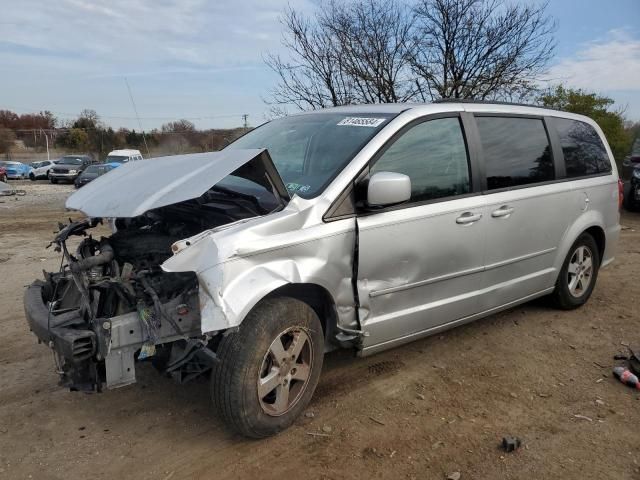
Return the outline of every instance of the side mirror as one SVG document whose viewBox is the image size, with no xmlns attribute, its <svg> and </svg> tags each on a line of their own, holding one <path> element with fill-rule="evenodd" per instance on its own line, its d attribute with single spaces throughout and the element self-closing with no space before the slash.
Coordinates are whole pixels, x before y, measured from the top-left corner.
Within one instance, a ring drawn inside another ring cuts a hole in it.
<svg viewBox="0 0 640 480">
<path fill-rule="evenodd" d="M 367 190 L 367 204 L 370 206 L 388 206 L 405 202 L 409 200 L 411 196 L 411 181 L 409 176 L 400 173 L 390 172 L 379 172 L 372 175 L 369 180 Z"/>
</svg>

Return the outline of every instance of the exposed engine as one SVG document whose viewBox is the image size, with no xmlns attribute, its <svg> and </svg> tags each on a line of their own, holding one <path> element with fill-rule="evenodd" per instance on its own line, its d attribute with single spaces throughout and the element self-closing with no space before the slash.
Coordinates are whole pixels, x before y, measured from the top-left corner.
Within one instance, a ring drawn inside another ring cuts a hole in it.
<svg viewBox="0 0 640 480">
<path fill-rule="evenodd" d="M 40 296 L 47 308 L 46 335 L 64 355 L 60 355 L 58 369 L 61 373 L 63 383 L 73 389 L 99 390 L 103 382 L 110 386 L 110 375 L 121 384 L 131 383 L 135 378 L 127 361 L 150 359 L 162 370 L 176 376 L 179 381 L 186 381 L 208 370 L 215 355 L 210 349 L 211 338 L 201 335 L 197 277 L 193 272 L 167 273 L 159 266 L 172 255 L 171 247 L 174 242 L 230 222 L 267 213 L 274 208 L 276 202 L 259 201 L 255 196 L 227 190 L 223 187 L 213 187 L 201 197 L 149 211 L 139 217 L 118 219 L 110 226 L 116 231 L 109 237 L 94 238 L 90 230 L 102 223 L 102 219 L 90 218 L 62 225 L 52 243 L 63 256 L 59 272 L 45 273 L 45 281 L 31 287 L 40 289 Z M 68 240 L 76 236 L 84 237 L 73 252 L 69 250 Z M 118 349 L 117 364 L 112 355 L 112 347 Z M 112 335 L 119 335 L 116 343 L 112 341 Z M 117 332 L 125 332 L 127 339 Z"/>
</svg>

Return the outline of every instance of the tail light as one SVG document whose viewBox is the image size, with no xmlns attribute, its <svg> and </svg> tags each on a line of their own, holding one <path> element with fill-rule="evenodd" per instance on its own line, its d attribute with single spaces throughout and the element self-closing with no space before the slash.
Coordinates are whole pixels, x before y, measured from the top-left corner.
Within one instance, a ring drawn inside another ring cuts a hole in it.
<svg viewBox="0 0 640 480">
<path fill-rule="evenodd" d="M 624 199 L 624 184 L 622 180 L 618 179 L 618 194 L 619 192 L 618 198 L 619 202 L 618 203 L 619 209 L 621 209 L 623 205 Z"/>
</svg>

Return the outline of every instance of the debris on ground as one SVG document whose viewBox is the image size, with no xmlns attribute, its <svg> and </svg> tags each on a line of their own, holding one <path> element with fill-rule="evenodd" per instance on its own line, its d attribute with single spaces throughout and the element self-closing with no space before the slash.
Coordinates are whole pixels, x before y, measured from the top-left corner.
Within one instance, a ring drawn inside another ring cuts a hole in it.
<svg viewBox="0 0 640 480">
<path fill-rule="evenodd" d="M 461 473 L 456 471 L 457 472 L 453 472 L 447 476 L 447 480 L 460 480 L 461 476 Z"/>
<path fill-rule="evenodd" d="M 4 182 L 0 182 L 0 196 L 22 196 L 26 195 L 26 190 L 18 189 L 16 189 Z"/>
<path fill-rule="evenodd" d="M 587 416 L 579 414 L 574 414 L 574 417 L 578 419 L 584 420 L 589 422 L 593 422 L 593 419 Z"/>
<path fill-rule="evenodd" d="M 502 440 L 501 447 L 506 452 L 512 452 L 516 450 L 520 447 L 522 443 L 520 438 L 516 437 L 509 436 L 505 436 Z"/>
<path fill-rule="evenodd" d="M 621 382 L 630 387 L 640 390 L 640 379 L 629 370 L 622 366 L 618 366 L 613 369 L 613 373 L 615 377 L 619 379 Z"/>
</svg>

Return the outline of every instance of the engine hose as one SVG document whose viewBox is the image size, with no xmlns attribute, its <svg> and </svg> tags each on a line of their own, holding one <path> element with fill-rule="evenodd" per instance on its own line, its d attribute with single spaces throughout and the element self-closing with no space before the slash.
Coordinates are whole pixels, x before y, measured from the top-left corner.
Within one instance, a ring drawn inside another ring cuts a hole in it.
<svg viewBox="0 0 640 480">
<path fill-rule="evenodd" d="M 114 257 L 114 253 L 113 249 L 107 242 L 100 244 L 100 253 L 71 263 L 69 268 L 75 273 L 81 272 L 111 262 Z"/>
</svg>

